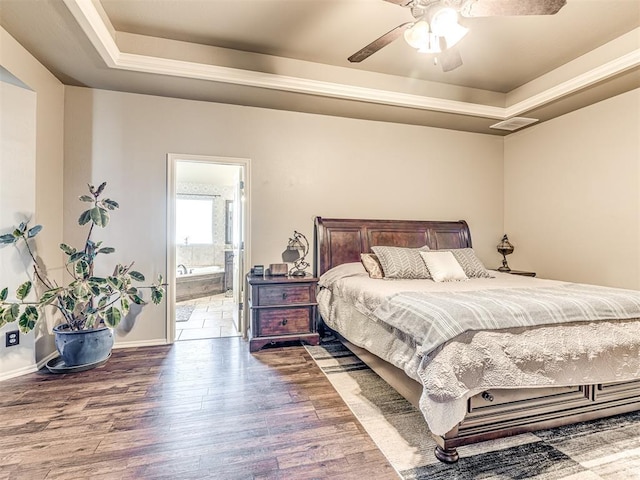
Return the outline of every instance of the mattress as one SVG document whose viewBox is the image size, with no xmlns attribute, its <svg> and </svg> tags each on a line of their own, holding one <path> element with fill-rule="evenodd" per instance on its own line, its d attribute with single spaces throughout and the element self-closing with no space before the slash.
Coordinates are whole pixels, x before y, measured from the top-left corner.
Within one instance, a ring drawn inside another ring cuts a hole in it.
<svg viewBox="0 0 640 480">
<path fill-rule="evenodd" d="M 625 381 L 640 378 L 640 322 L 636 318 L 575 322 L 559 324 L 464 332 L 426 354 L 420 352 L 415 340 L 376 318 L 374 312 L 388 297 L 405 292 L 454 292 L 517 288 L 545 288 L 561 286 L 563 282 L 496 273 L 494 278 L 473 279 L 463 282 L 434 282 L 430 280 L 379 280 L 370 278 L 360 263 L 349 263 L 331 269 L 320 278 L 318 295 L 319 311 L 328 327 L 339 333 L 352 343 L 367 350 L 399 368 L 424 387 L 419 406 L 430 429 L 435 435 L 444 435 L 462 421 L 466 413 L 468 398 L 485 390 L 499 388 L 526 388 L 564 386 Z"/>
</svg>

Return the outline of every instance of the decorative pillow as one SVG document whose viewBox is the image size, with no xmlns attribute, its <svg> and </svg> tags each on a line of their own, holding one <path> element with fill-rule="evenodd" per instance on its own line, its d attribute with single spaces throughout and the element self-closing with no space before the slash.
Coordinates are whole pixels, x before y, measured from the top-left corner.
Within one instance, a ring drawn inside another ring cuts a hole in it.
<svg viewBox="0 0 640 480">
<path fill-rule="evenodd" d="M 367 273 L 362 263 L 363 262 L 351 262 L 338 265 L 330 269 L 320 276 L 319 281 L 319 287 L 330 288 L 337 282 L 346 277 L 361 276 L 367 275 Z"/>
<path fill-rule="evenodd" d="M 434 281 L 439 282 L 452 281 L 467 280 L 468 278 L 464 271 L 456 259 L 451 251 L 422 251 L 420 254 L 430 273 Z"/>
<path fill-rule="evenodd" d="M 420 256 L 420 252 L 430 250 L 427 246 L 416 248 L 412 248 L 385 246 L 375 246 L 371 248 L 377 256 L 382 267 L 383 273 L 385 278 L 420 279 L 430 279 L 431 277 L 427 268 L 424 262 Z"/>
<path fill-rule="evenodd" d="M 461 249 L 443 249 L 437 251 L 448 251 L 452 253 L 464 271 L 468 278 L 495 278 L 486 268 L 477 256 L 472 248 L 463 248 Z"/>
<path fill-rule="evenodd" d="M 380 263 L 376 254 L 366 253 L 361 255 L 361 260 L 370 277 L 370 278 L 381 279 L 384 277 L 384 274 Z"/>
</svg>

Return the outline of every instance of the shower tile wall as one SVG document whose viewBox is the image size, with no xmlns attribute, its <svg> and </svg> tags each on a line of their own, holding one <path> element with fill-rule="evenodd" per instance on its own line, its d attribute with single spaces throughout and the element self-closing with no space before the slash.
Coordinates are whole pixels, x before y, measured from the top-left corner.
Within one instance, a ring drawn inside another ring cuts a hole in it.
<svg viewBox="0 0 640 480">
<path fill-rule="evenodd" d="M 176 264 L 182 264 L 188 267 L 209 266 L 214 265 L 219 266 L 224 268 L 225 232 L 225 200 L 234 200 L 234 187 L 188 182 L 177 182 L 177 194 L 186 196 L 193 195 L 220 195 L 214 198 L 213 207 L 213 245 L 192 245 L 178 244 L 176 251 Z"/>
</svg>

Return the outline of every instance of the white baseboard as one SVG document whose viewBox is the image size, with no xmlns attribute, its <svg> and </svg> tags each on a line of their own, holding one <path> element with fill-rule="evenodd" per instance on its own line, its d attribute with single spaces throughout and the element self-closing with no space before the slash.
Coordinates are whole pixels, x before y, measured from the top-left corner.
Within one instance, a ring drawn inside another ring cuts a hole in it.
<svg viewBox="0 0 640 480">
<path fill-rule="evenodd" d="M 58 355 L 57 350 L 48 355 L 38 362 L 31 365 L 7 372 L 3 372 L 0 376 L 0 381 L 2 381 L 32 373 L 36 372 L 45 366 L 47 362 Z"/>
<path fill-rule="evenodd" d="M 24 375 L 35 372 L 40 369 L 35 364 L 24 367 L 8 372 L 3 372 L 0 376 L 0 381 L 8 380 L 9 379 Z"/>
<path fill-rule="evenodd" d="M 134 341 L 124 342 L 118 341 L 114 344 L 113 349 L 132 348 L 138 347 L 157 346 L 166 345 L 171 344 L 164 338 L 159 339 L 155 339 L 142 341 Z"/>
</svg>

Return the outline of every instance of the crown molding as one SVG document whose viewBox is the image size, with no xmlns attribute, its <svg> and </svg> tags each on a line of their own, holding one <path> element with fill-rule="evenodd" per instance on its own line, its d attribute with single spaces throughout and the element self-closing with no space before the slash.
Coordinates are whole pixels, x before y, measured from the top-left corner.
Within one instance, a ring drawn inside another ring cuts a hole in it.
<svg viewBox="0 0 640 480">
<path fill-rule="evenodd" d="M 315 80 L 211 65 L 120 52 L 115 68 L 140 72 L 213 81 L 255 87 L 367 102 L 482 117 L 495 119 L 502 118 L 504 108 L 396 92 Z"/>
<path fill-rule="evenodd" d="M 63 0 L 66 5 L 102 59 L 109 68 L 177 77 L 189 78 L 335 98 L 439 112 L 502 120 L 517 116 L 555 101 L 640 65 L 640 50 L 636 50 L 556 85 L 507 107 L 499 107 L 439 98 L 316 80 L 199 63 L 121 52 L 103 18 L 92 0 Z"/>
<path fill-rule="evenodd" d="M 96 7 L 91 0 L 63 0 L 65 4 L 89 39 L 96 50 L 108 67 L 113 68 L 117 68 L 120 51 L 106 24 L 101 17 Z"/>
<path fill-rule="evenodd" d="M 542 106 L 581 90 L 585 89 L 597 83 L 632 69 L 640 65 L 640 50 L 636 50 L 592 69 L 584 73 L 521 101 L 509 107 L 505 108 L 505 118 L 513 117 Z"/>
</svg>

